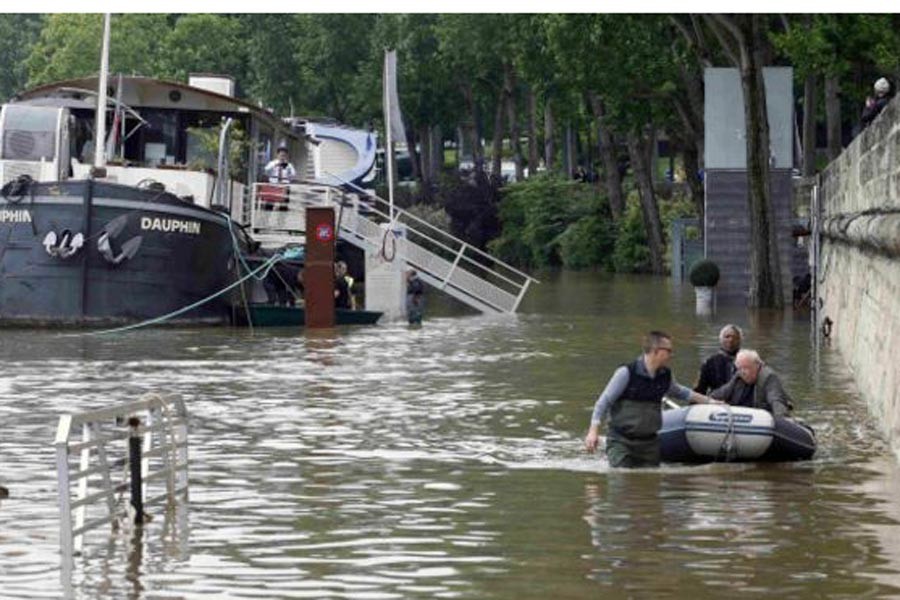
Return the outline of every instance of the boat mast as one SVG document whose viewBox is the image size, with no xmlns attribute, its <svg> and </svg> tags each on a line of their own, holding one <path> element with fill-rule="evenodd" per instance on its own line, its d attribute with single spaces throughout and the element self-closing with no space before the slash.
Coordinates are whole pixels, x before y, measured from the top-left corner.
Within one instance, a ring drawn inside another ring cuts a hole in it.
<svg viewBox="0 0 900 600">
<path fill-rule="evenodd" d="M 107 86 L 109 66 L 108 62 L 110 31 L 110 13 L 104 13 L 104 28 L 101 58 L 101 68 L 100 73 L 96 117 L 96 135 L 94 147 L 94 166 L 97 170 L 105 167 L 106 162 L 105 151 L 106 129 Z"/>
</svg>

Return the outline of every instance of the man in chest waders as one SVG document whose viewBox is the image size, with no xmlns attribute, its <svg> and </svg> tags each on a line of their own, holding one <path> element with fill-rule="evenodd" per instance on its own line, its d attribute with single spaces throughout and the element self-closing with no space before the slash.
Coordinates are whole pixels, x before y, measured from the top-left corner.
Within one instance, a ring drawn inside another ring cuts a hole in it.
<svg viewBox="0 0 900 600">
<path fill-rule="evenodd" d="M 588 452 L 594 452 L 598 444 L 600 423 L 609 411 L 606 451 L 610 466 L 627 468 L 654 467 L 660 464 L 660 448 L 657 433 L 662 423 L 662 398 L 666 396 L 693 403 L 710 402 L 708 398 L 676 382 L 668 367 L 673 353 L 672 337 L 660 331 L 651 331 L 644 339 L 643 354 L 630 364 L 618 367 L 595 404 L 589 431 L 585 439 L 585 445 Z"/>
</svg>

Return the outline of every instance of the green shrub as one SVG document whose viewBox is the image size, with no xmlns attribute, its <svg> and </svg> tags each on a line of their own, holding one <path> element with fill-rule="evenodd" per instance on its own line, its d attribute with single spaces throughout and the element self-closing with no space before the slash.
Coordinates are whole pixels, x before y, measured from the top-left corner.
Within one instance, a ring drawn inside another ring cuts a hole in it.
<svg viewBox="0 0 900 600">
<path fill-rule="evenodd" d="M 643 272 L 649 272 L 651 266 L 650 255 L 640 202 L 637 191 L 633 191 L 626 196 L 626 209 L 619 223 L 618 233 L 615 240 L 612 262 L 615 271 L 628 273 Z"/>
<path fill-rule="evenodd" d="M 708 259 L 703 259 L 694 263 L 690 270 L 689 277 L 691 284 L 696 287 L 713 287 L 718 283 L 720 276 L 719 268 L 714 262 Z"/>
<path fill-rule="evenodd" d="M 501 234 L 489 244 L 489 248 L 501 259 L 525 268 L 555 266 L 579 268 L 601 265 L 610 252 L 613 238 L 607 204 L 594 187 L 548 174 L 544 174 L 504 187 L 499 212 L 502 229 Z"/>
<path fill-rule="evenodd" d="M 559 252 L 564 266 L 571 269 L 581 269 L 593 267 L 601 267 L 607 270 L 612 270 L 612 256 L 616 237 L 615 226 L 611 219 L 594 215 L 590 215 L 570 224 L 559 237 Z"/>
</svg>

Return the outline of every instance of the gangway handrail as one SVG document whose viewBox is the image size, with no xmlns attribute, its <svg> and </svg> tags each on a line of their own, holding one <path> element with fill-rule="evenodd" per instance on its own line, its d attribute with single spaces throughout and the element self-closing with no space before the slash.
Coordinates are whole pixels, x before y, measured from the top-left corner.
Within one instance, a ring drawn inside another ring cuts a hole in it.
<svg viewBox="0 0 900 600">
<path fill-rule="evenodd" d="M 179 495 L 186 499 L 188 486 L 187 415 L 183 399 L 151 393 L 136 401 L 113 407 L 60 416 L 55 442 L 60 516 L 60 548 L 64 566 L 70 566 L 74 555 L 81 553 L 85 533 L 107 524 L 114 530 L 118 529 L 120 519 L 128 514 L 128 508 L 120 508 L 118 495 L 131 485 L 133 492 L 137 476 L 132 480 L 129 473 L 139 472 L 141 476 L 141 498 L 145 497 L 148 482 L 165 479 L 166 492 L 141 503 L 145 505 L 165 498 L 171 506 Z M 100 500 L 105 500 L 106 515 L 87 520 L 87 507 Z M 132 463 L 129 445 L 134 438 L 141 438 L 140 460 Z M 78 468 L 70 469 L 70 455 L 78 456 Z M 72 498 L 72 484 L 77 484 L 76 496 Z M 96 454 L 97 464 L 91 465 L 92 452 Z M 90 478 L 100 475 L 99 490 L 97 481 Z M 81 440 L 73 439 L 81 431 Z M 126 444 L 114 445 L 124 439 Z M 114 472 L 123 474 L 114 478 Z"/>
<path fill-rule="evenodd" d="M 470 244 L 422 221 L 444 236 L 459 244 L 459 248 L 453 248 L 442 241 L 434 238 L 425 233 L 412 229 L 414 234 L 443 249 L 455 256 L 454 267 L 461 259 L 477 268 L 505 281 L 518 289 L 527 289 L 529 283 L 538 281 L 525 274 L 518 272 L 498 259 L 482 252 Z M 466 249 L 470 249 L 480 252 L 496 263 L 500 264 L 523 277 L 524 281 L 515 281 L 489 266 L 480 263 L 465 254 Z M 368 212 L 377 215 L 389 222 L 391 227 L 398 222 L 401 215 L 416 218 L 413 214 L 395 207 L 393 220 L 389 214 L 374 207 L 368 207 Z M 327 198 L 335 187 L 324 184 L 318 184 L 314 186 L 301 186 L 311 193 L 322 193 L 325 198 L 325 202 L 335 203 Z M 301 195 L 300 205 L 320 205 Z M 351 233 L 355 233 L 352 228 L 337 222 L 338 227 Z M 267 184 L 274 186 L 281 185 L 290 189 L 291 184 Z M 406 257 L 408 262 L 415 262 Z M 343 203 L 343 198 L 338 201 Z M 405 241 L 415 243 L 410 240 Z M 446 279 L 449 280 L 449 274 Z"/>
<path fill-rule="evenodd" d="M 414 234 L 443 249 L 455 256 L 461 253 L 464 261 L 518 288 L 527 288 L 530 283 L 541 283 L 537 279 L 516 269 L 501 260 L 454 236 L 432 225 L 413 214 L 395 206 L 393 219 L 385 212 L 375 207 L 367 206 L 368 212 L 379 216 L 392 224 L 399 222 L 400 216 L 407 217 L 425 225 L 445 238 L 451 240 L 460 246 L 455 248 L 440 240 L 416 229 L 411 230 Z M 311 184 L 255 184 L 255 186 L 263 185 L 290 189 L 301 188 L 300 205 L 322 205 L 309 197 L 310 194 L 322 194 L 324 203 L 346 203 L 343 197 L 336 202 L 328 197 L 335 187 L 325 184 L 316 183 Z M 472 257 L 465 255 L 465 250 L 471 250 L 490 260 L 494 267 L 475 261 Z M 252 220 L 252 227 L 259 228 L 256 221 L 256 211 L 263 203 L 254 192 L 254 214 Z M 521 277 L 523 281 L 516 281 L 494 268 L 498 266 L 510 273 Z M 295 210 L 290 204 L 286 213 L 274 210 L 275 214 L 288 214 Z M 353 233 L 351 228 L 338 222 L 338 226 Z M 361 198 L 357 202 L 364 203 Z"/>
<path fill-rule="evenodd" d="M 517 287 L 526 285 L 525 282 L 520 283 L 509 278 L 487 266 L 479 263 L 464 254 L 466 249 L 478 250 L 474 246 L 464 241 L 445 233 L 449 237 L 460 243 L 460 248 L 456 249 L 449 246 L 440 240 L 432 238 L 426 234 L 413 230 L 415 234 L 436 245 L 446 250 L 455 256 L 454 262 L 454 266 L 462 259 L 480 269 L 482 269 Z M 390 221 L 390 215 L 370 206 L 369 211 L 382 217 Z M 398 217 L 403 209 L 395 208 L 395 216 L 392 223 L 398 222 Z M 350 231 L 351 229 L 338 223 L 338 225 Z M 530 279 L 527 275 L 525 279 Z M 411 213 L 405 213 L 411 215 Z"/>
<path fill-rule="evenodd" d="M 445 236 L 467 246 L 480 255 L 493 261 L 501 265 L 505 268 L 535 283 L 541 283 L 537 279 L 519 270 L 498 258 L 444 231 L 414 214 L 394 205 L 394 211 L 400 211 L 406 216 Z M 389 207 L 391 203 L 378 196 L 377 194 L 371 193 L 355 184 L 325 170 L 324 173 L 353 188 L 365 195 L 366 198 L 372 198 Z"/>
<path fill-rule="evenodd" d="M 425 282 L 484 312 L 515 313 L 531 283 L 541 283 L 537 279 L 460 239 L 404 209 L 397 208 L 389 215 L 387 202 L 330 173 L 337 180 L 344 181 L 349 188 L 331 183 L 257 183 L 252 186 L 250 223 L 252 235 L 267 236 L 280 244 L 288 243 L 305 230 L 305 206 L 327 206 L 336 212 L 336 228 L 341 238 L 367 251 L 384 251 L 390 235 L 397 249 L 402 248 L 402 261 L 427 276 Z M 351 188 L 364 193 L 354 193 Z"/>
</svg>

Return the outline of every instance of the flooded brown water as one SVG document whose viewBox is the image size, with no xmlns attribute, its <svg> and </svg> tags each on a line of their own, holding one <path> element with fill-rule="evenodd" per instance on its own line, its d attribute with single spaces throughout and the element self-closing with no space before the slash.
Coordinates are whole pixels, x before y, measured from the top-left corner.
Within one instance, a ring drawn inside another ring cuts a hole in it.
<svg viewBox="0 0 900 600">
<path fill-rule="evenodd" d="M 522 314 L 511 318 L 459 317 L 433 301 L 423 329 L 391 324 L 308 336 L 287 330 L 147 330 L 110 337 L 67 337 L 52 332 L 0 331 L 0 480 L 12 494 L 0 503 L 0 598 L 497 598 L 699 598 L 706 597 L 877 598 L 900 596 L 900 471 L 835 350 L 812 345 L 807 315 L 790 312 L 751 315 L 744 309 L 721 309 L 713 319 L 693 316 L 693 292 L 660 279 L 551 272 L 525 301 Z M 819 451 L 812 462 L 777 465 L 666 466 L 645 472 L 610 472 L 603 457 L 585 455 L 581 444 L 594 400 L 616 366 L 637 356 L 641 333 L 654 327 L 675 335 L 674 372 L 679 381 L 691 383 L 702 358 L 716 349 L 718 328 L 730 320 L 744 326 L 748 342 L 781 372 L 798 410 L 819 433 Z M 181 394 L 190 410 L 190 504 L 173 515 L 157 514 L 139 538 L 90 532 L 71 579 L 61 580 L 53 439 L 59 415 L 132 400 L 149 390 Z"/>
</svg>

